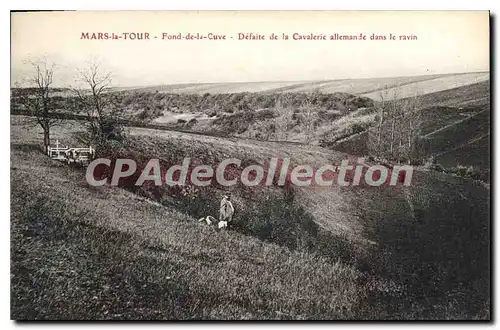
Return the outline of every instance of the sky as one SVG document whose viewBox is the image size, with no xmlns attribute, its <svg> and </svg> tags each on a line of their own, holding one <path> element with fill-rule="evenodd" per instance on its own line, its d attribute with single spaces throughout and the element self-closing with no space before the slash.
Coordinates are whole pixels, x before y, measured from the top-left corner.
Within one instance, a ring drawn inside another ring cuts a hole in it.
<svg viewBox="0 0 500 330">
<path fill-rule="evenodd" d="M 59 67 L 54 79 L 54 85 L 60 87 L 75 85 L 76 68 L 83 68 L 89 59 L 98 57 L 103 63 L 103 68 L 113 72 L 113 86 L 141 86 L 186 83 L 325 80 L 355 78 L 366 78 L 489 71 L 489 13 L 485 11 L 386 12 L 382 11 L 333 12 L 327 11 L 294 12 L 290 11 L 246 12 L 218 11 L 213 12 L 117 11 L 103 12 L 77 11 L 71 12 L 47 12 L 11 13 L 11 84 L 24 81 L 31 72 L 25 61 L 44 56 Z M 150 40 L 82 40 L 81 35 L 86 32 L 113 32 L 117 35 L 130 32 L 150 34 Z M 192 33 L 225 35 L 228 40 L 162 40 L 163 33 L 174 35 Z M 304 35 L 355 35 L 364 34 L 368 40 L 293 40 L 293 33 Z M 238 40 L 238 33 L 263 34 L 267 40 Z M 372 34 L 388 37 L 391 33 L 397 40 L 369 40 Z M 287 33 L 289 40 L 268 40 L 271 33 L 281 36 Z M 398 40 L 401 35 L 414 35 L 418 40 Z"/>
</svg>

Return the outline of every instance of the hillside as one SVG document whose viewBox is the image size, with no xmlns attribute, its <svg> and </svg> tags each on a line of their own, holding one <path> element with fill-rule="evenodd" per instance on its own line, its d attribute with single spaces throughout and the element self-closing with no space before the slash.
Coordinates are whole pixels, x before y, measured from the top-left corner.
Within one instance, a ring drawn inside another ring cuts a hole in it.
<svg viewBox="0 0 500 330">
<path fill-rule="evenodd" d="M 12 255 L 12 317 L 18 319 L 97 319 L 102 320 L 125 319 L 257 319 L 354 318 L 362 294 L 361 287 L 356 283 L 359 273 L 351 267 L 310 255 L 306 255 L 235 232 L 220 232 L 198 224 L 196 219 L 154 203 L 118 188 L 91 189 L 81 182 L 81 175 L 47 160 L 34 149 L 13 144 L 13 200 L 11 233 L 14 240 Z M 34 169 L 27 168 L 32 161 L 41 164 Z M 30 290 L 33 279 L 38 285 Z M 46 180 L 37 180 L 42 174 Z M 257 270 L 259 277 L 253 275 Z"/>
<path fill-rule="evenodd" d="M 446 168 L 461 166 L 473 166 L 479 169 L 489 172 L 490 164 L 490 132 L 491 128 L 490 97 L 490 81 L 486 81 L 464 86 L 433 93 L 425 94 L 420 97 L 422 117 L 421 133 L 424 139 L 423 150 L 426 157 L 434 157 L 436 162 Z M 324 144 L 333 149 L 358 155 L 367 155 L 367 133 L 359 133 L 333 144 Z"/>
<path fill-rule="evenodd" d="M 389 100 L 396 98 L 404 98 L 416 95 L 423 95 L 447 90 L 488 81 L 490 78 L 490 72 L 482 72 L 480 73 L 468 73 L 451 75 L 447 75 L 410 83 L 394 87 L 386 88 L 385 87 L 382 93 L 380 90 L 368 93 L 364 93 L 363 96 L 379 101 L 384 97 Z"/>
<path fill-rule="evenodd" d="M 419 95 L 423 120 L 422 135 L 427 135 L 489 108 L 489 73 L 465 73 L 459 74 L 390 78 L 354 79 L 297 83 L 279 87 L 265 83 L 194 85 L 185 86 L 177 85 L 161 90 L 155 100 L 165 100 L 167 96 L 161 96 L 162 93 L 182 93 L 176 97 L 182 99 L 182 94 L 191 101 L 172 102 L 160 101 L 146 102 L 146 107 L 162 109 L 154 112 L 149 111 L 143 116 L 154 118 L 152 123 L 165 124 L 179 128 L 187 128 L 194 131 L 213 132 L 235 136 L 268 140 L 285 140 L 302 143 L 317 144 L 352 154 L 367 156 L 366 134 L 361 133 L 373 124 L 376 114 L 369 111 L 382 96 L 386 101 L 412 96 L 415 92 Z M 435 142 L 426 142 L 425 155 L 443 159 L 439 155 L 459 149 L 466 145 L 466 141 L 455 141 L 449 137 L 441 137 L 434 135 Z M 292 100 L 281 102 L 281 106 L 294 108 L 294 119 L 288 123 L 285 134 L 276 129 L 276 107 L 278 100 Z M 443 166 L 471 165 L 484 167 L 487 162 L 487 156 L 477 162 L 466 156 L 453 160 L 450 154 Z M 308 119 L 303 113 L 307 113 L 307 107 L 312 108 L 315 113 L 313 121 L 314 132 L 307 132 Z M 442 149 L 426 146 L 445 139 L 449 140 L 450 148 Z M 469 136 L 466 126 L 454 130 L 459 136 Z M 478 129 L 483 131 L 484 136 L 489 125 L 487 118 L 483 116 L 484 122 Z M 144 88 L 133 91 L 143 96 L 153 89 Z M 183 93 L 198 93 L 200 100 L 194 102 L 196 95 Z M 479 136 L 473 135 L 468 141 L 472 143 Z M 242 91 L 246 93 L 228 94 L 217 94 Z M 304 99 L 310 99 L 310 105 Z M 485 145 L 482 150 L 489 149 Z"/>
<path fill-rule="evenodd" d="M 191 201 L 169 190 L 156 190 L 148 186 L 136 189 L 131 186 L 92 188 L 85 183 L 82 170 L 69 167 L 48 159 L 39 150 L 39 129 L 27 129 L 25 118 L 14 116 L 11 128 L 13 207 L 12 234 L 17 243 L 13 247 L 13 302 L 17 318 L 84 318 L 94 314 L 100 319 L 129 318 L 174 319 L 181 318 L 267 318 L 288 319 L 359 318 L 488 318 L 489 267 L 488 242 L 489 190 L 473 181 L 435 172 L 417 172 L 410 187 L 305 187 L 293 187 L 292 191 L 271 187 L 248 189 L 238 185 L 231 189 L 238 215 L 233 230 L 221 233 L 196 222 L 200 214 L 212 213 L 224 191 L 217 187 L 200 189 Z M 292 164 L 337 164 L 343 159 L 354 161 L 354 157 L 320 147 L 282 143 L 206 136 L 130 127 L 128 140 L 112 156 L 133 155 L 140 163 L 153 156 L 174 163 L 187 156 L 209 164 L 216 163 L 223 158 L 236 157 L 249 164 L 274 156 L 291 158 Z M 66 121 L 52 133 L 63 144 L 78 144 L 82 137 L 81 122 Z M 31 277 L 22 274 L 31 274 L 41 286 L 29 291 Z M 76 273 L 84 284 L 75 286 Z"/>
<path fill-rule="evenodd" d="M 488 178 L 489 166 L 490 88 L 489 73 L 465 73 L 458 74 L 409 77 L 285 83 L 187 84 L 118 89 L 108 95 L 119 105 L 121 116 L 133 126 L 159 125 L 171 129 L 269 141 L 284 141 L 322 146 L 353 155 L 371 156 L 367 146 L 368 138 L 367 131 L 373 124 L 376 118 L 375 108 L 382 97 L 389 103 L 395 98 L 404 98 L 414 92 L 418 94 L 422 117 L 421 135 L 425 138 L 422 148 L 424 162 L 432 160 L 444 168 L 469 167 L 480 172 L 481 177 Z M 74 106 L 71 96 L 59 96 L 55 97 L 59 108 L 58 112 L 83 114 Z M 12 114 L 21 109 L 13 96 Z M 481 156 L 474 150 L 482 150 Z"/>
<path fill-rule="evenodd" d="M 321 93 L 329 93 L 340 92 L 359 95 L 363 94 L 370 98 L 377 99 L 380 91 L 386 89 L 392 92 L 392 88 L 396 86 L 405 86 L 405 92 L 401 97 L 406 97 L 407 91 L 418 90 L 423 90 L 424 94 L 481 82 L 489 79 L 489 73 L 458 73 L 452 74 L 396 77 L 330 80 L 298 82 L 246 82 L 224 83 L 199 83 L 164 85 L 141 87 L 123 87 L 114 89 L 118 91 L 155 92 L 178 94 L 203 94 L 207 93 L 214 94 L 237 93 L 247 92 L 252 93 L 310 93 L 315 91 Z"/>
<path fill-rule="evenodd" d="M 213 94 L 207 92 L 196 94 L 195 90 L 200 84 L 174 85 L 160 89 L 146 87 L 116 90 L 108 95 L 119 104 L 121 116 L 133 126 L 163 126 L 170 129 L 269 141 L 284 141 L 322 146 L 349 154 L 368 157 L 370 153 L 367 147 L 367 131 L 375 122 L 377 101 L 382 95 L 386 102 L 392 102 L 391 98 L 408 96 L 411 91 L 418 93 L 422 117 L 421 135 L 425 138 L 422 148 L 424 161 L 432 160 L 444 168 L 471 167 L 473 171 L 479 171 L 482 178 L 488 178 L 489 166 L 490 86 L 488 73 L 468 73 L 462 74 L 391 78 L 361 79 L 299 83 L 278 87 L 262 83 L 249 83 L 248 86 L 261 86 L 260 92 L 248 92 Z M 71 95 L 66 97 L 56 96 L 59 107 L 58 112 L 82 114 L 72 104 Z M 20 108 L 13 97 L 12 113 L 16 113 Z M 237 85 L 225 84 L 209 84 L 213 86 L 247 86 L 242 83 Z M 188 88 L 191 93 L 171 94 Z M 473 150 L 482 150 L 481 157 Z"/>
</svg>

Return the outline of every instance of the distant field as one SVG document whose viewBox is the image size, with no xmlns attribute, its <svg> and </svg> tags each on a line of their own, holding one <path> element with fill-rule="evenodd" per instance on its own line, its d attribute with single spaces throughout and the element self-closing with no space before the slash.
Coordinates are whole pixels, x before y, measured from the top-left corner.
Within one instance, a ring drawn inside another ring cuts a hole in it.
<svg viewBox="0 0 500 330">
<path fill-rule="evenodd" d="M 263 92 L 281 88 L 287 86 L 292 86 L 297 84 L 297 82 L 252 82 L 248 83 L 244 82 L 245 83 L 211 83 L 189 84 L 165 85 L 146 87 L 116 89 L 119 90 L 132 90 L 142 92 L 153 92 L 158 91 L 164 93 L 195 94 L 204 94 L 206 93 L 215 94 L 249 92 Z"/>
<path fill-rule="evenodd" d="M 490 104 L 490 81 L 486 80 L 481 82 L 432 93 L 426 94 L 421 97 L 423 105 L 421 106 L 426 107 L 439 106 L 444 107 L 467 108 L 472 107 L 484 109 L 488 108 Z"/>
<path fill-rule="evenodd" d="M 489 80 L 490 75 L 488 72 L 484 73 L 470 73 L 444 76 L 433 79 L 424 80 L 392 88 L 385 90 L 385 99 L 403 98 L 418 95 L 423 95 L 473 84 L 483 82 Z M 363 94 L 363 96 L 379 101 L 383 98 L 380 91 Z"/>
<path fill-rule="evenodd" d="M 272 93 L 301 92 L 307 93 L 315 91 L 323 93 L 328 93 L 343 92 L 353 94 L 363 95 L 378 100 L 381 89 L 389 88 L 389 95 L 393 92 L 392 88 L 396 86 L 403 86 L 401 97 L 409 96 L 414 90 L 420 90 L 423 94 L 430 93 L 480 82 L 490 79 L 488 71 L 480 73 L 468 73 L 435 75 L 358 79 L 325 80 L 319 81 L 293 81 L 271 82 L 252 82 L 181 84 L 140 87 L 116 88 L 116 90 L 131 90 L 143 92 L 153 92 L 191 94 L 204 94 L 206 93 L 215 94 L 249 92 L 257 93 L 262 92 Z"/>
<path fill-rule="evenodd" d="M 457 108 L 451 107 L 437 107 L 432 107 L 422 110 L 422 115 L 425 120 L 422 129 L 421 134 L 426 135 L 431 133 L 442 128 L 447 125 L 466 119 L 471 113 L 463 113 L 457 110 Z"/>
<path fill-rule="evenodd" d="M 310 84 L 305 84 L 299 87 L 282 89 L 281 92 L 310 92 L 316 90 L 322 93 L 328 93 L 343 92 L 351 94 L 361 94 L 393 87 L 397 85 L 403 85 L 440 77 L 444 75 L 430 75 L 428 76 L 413 76 L 405 77 L 383 78 L 357 79 L 350 79 L 327 82 L 328 83 Z"/>
</svg>

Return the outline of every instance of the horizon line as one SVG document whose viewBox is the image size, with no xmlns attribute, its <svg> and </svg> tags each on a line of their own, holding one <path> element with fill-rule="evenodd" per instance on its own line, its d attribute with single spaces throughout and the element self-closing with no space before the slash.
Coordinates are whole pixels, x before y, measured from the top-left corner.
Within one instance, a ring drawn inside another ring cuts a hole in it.
<svg viewBox="0 0 500 330">
<path fill-rule="evenodd" d="M 346 80 L 382 79 L 412 77 L 435 76 L 463 75 L 467 74 L 482 73 L 490 73 L 491 71 L 489 70 L 469 71 L 442 73 L 424 74 L 406 75 L 384 76 L 358 77 L 354 78 L 344 78 L 322 79 L 298 80 L 275 80 L 243 81 L 206 82 L 184 82 L 140 85 L 117 85 L 109 87 L 111 89 L 120 89 L 118 88 L 130 89 L 149 88 L 158 86 L 187 85 L 197 85 L 212 84 L 216 85 L 233 84 L 245 84 L 252 83 L 256 84 L 261 83 L 303 83 L 326 82 L 330 82 Z M 70 85 L 57 85 L 52 88 L 66 89 L 70 89 Z M 14 87 L 11 82 L 11 89 L 19 87 Z M 20 87 L 23 88 L 31 88 L 29 87 Z"/>
<path fill-rule="evenodd" d="M 298 80 L 270 80 L 248 81 L 235 81 L 213 82 L 208 81 L 202 82 L 186 82 L 168 83 L 160 84 L 138 85 L 114 86 L 110 88 L 144 88 L 158 86 L 181 85 L 191 85 L 214 84 L 235 84 L 258 83 L 293 83 L 316 82 L 329 82 L 347 80 L 377 79 L 394 78 L 410 77 L 433 76 L 438 76 L 457 75 L 479 73 L 490 73 L 489 68 L 488 70 L 455 72 L 443 73 L 425 74 L 407 75 L 385 76 L 358 77 L 354 78 L 344 78 L 322 79 Z"/>
</svg>

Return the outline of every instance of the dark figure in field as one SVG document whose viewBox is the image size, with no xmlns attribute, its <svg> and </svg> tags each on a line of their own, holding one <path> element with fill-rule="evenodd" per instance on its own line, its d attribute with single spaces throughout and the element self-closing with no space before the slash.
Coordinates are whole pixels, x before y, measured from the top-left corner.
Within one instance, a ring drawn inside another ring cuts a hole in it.
<svg viewBox="0 0 500 330">
<path fill-rule="evenodd" d="M 230 200 L 230 195 L 228 194 L 223 197 L 223 198 L 220 204 L 219 221 L 219 227 L 226 227 L 232 220 L 234 212 L 234 208 L 232 203 Z"/>
</svg>

